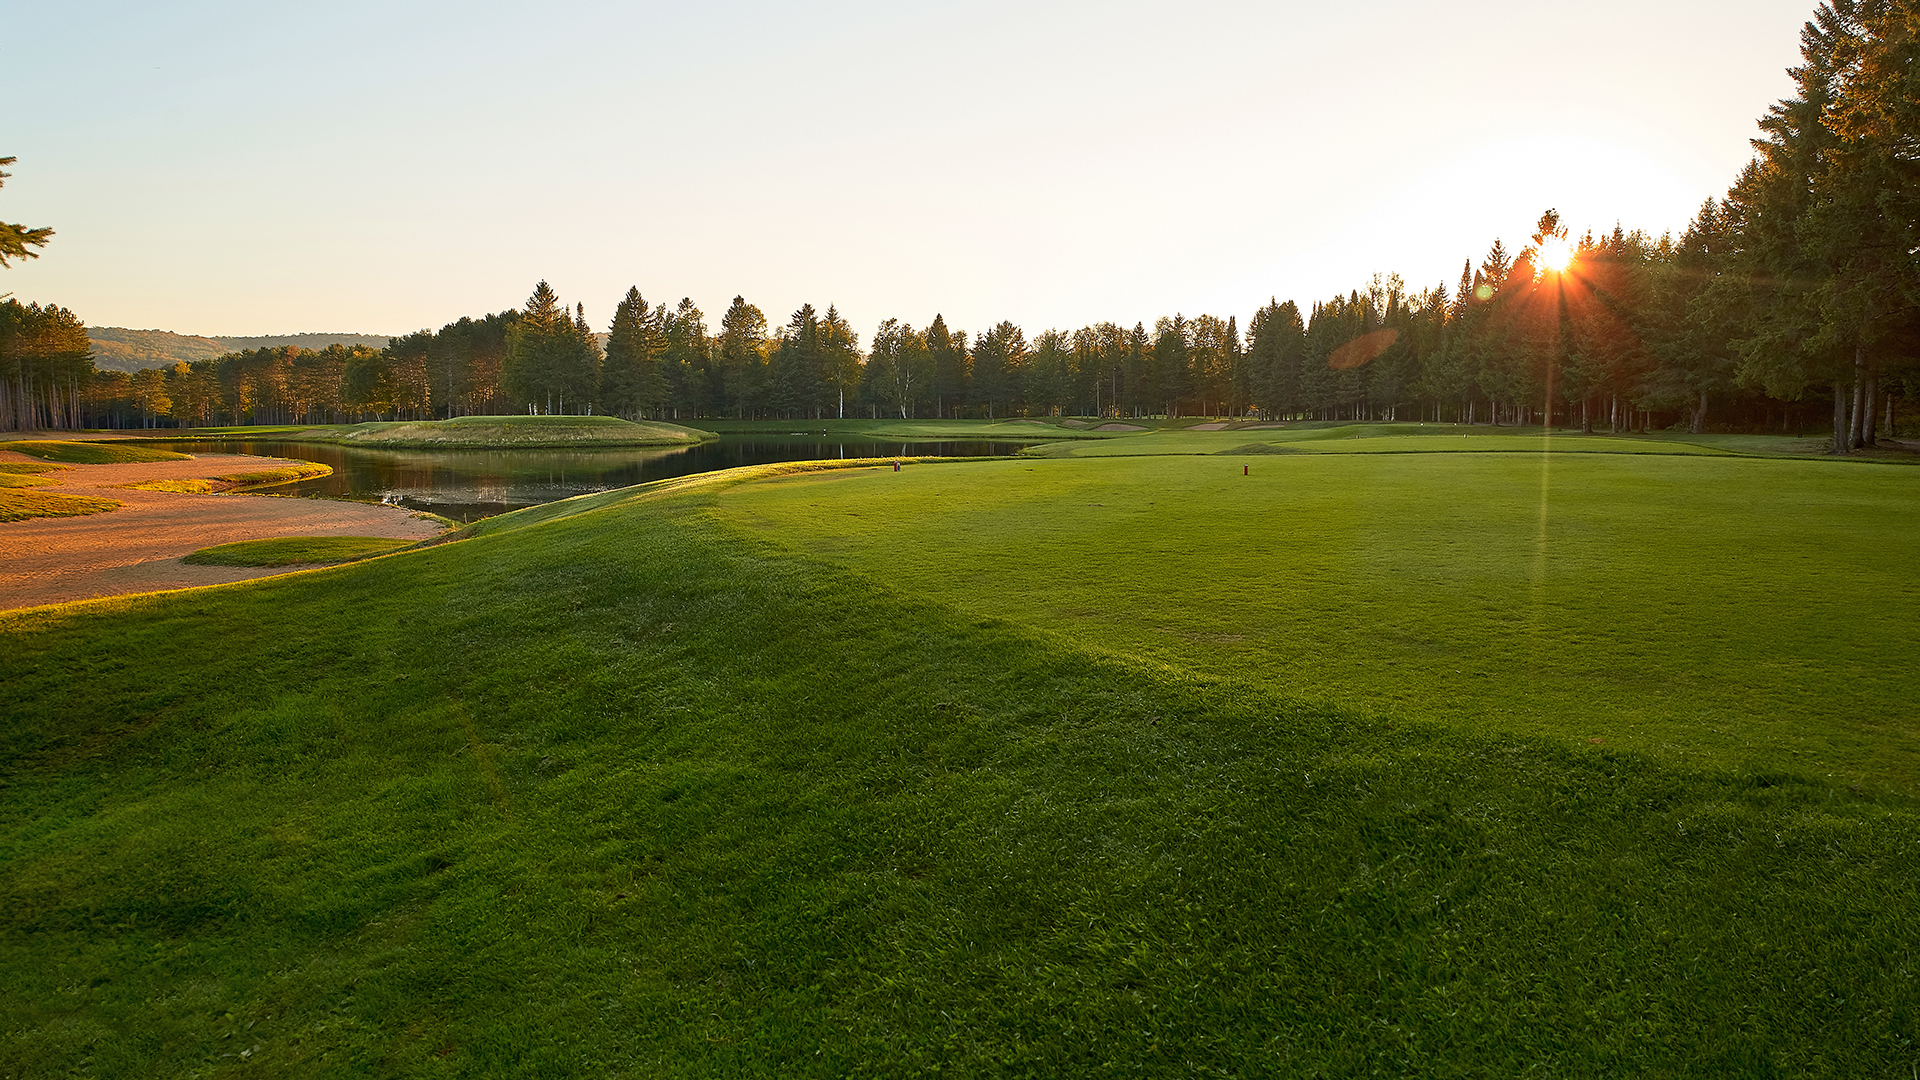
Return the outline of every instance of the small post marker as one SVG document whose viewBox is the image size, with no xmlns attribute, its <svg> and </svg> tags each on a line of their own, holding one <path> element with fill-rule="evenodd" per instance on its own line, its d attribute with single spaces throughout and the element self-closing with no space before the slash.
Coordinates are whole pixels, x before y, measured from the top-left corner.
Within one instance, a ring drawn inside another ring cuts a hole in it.
<svg viewBox="0 0 1920 1080">
<path fill-rule="evenodd" d="M 1250 475 L 1250 465 L 1243 465 L 1243 475 Z"/>
</svg>

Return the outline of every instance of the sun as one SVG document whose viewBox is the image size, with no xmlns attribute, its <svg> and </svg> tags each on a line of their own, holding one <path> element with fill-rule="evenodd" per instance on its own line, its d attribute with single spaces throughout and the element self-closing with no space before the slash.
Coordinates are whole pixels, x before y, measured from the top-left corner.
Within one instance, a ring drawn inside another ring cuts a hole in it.
<svg viewBox="0 0 1920 1080">
<path fill-rule="evenodd" d="M 1548 237 L 1540 246 L 1535 263 L 1542 272 L 1563 273 L 1575 258 L 1575 248 L 1563 237 Z"/>
</svg>

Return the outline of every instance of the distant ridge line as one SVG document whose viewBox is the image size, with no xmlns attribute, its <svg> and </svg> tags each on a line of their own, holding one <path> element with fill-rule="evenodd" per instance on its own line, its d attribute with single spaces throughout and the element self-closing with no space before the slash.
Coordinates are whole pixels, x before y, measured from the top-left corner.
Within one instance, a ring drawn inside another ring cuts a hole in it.
<svg viewBox="0 0 1920 1080">
<path fill-rule="evenodd" d="M 332 344 L 359 345 L 384 348 L 393 335 L 311 332 L 281 335 L 237 336 L 205 336 L 181 334 L 167 330 L 112 327 L 87 327 L 97 367 L 131 372 L 141 369 L 216 358 L 227 353 L 292 345 L 306 349 L 323 349 Z"/>
</svg>

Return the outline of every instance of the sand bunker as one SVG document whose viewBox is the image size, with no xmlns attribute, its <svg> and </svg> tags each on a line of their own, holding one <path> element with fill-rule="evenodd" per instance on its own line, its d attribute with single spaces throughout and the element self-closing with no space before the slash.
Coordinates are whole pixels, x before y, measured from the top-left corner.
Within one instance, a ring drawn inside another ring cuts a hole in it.
<svg viewBox="0 0 1920 1080">
<path fill-rule="evenodd" d="M 1140 431 L 1147 430 L 1145 427 L 1133 425 L 1117 423 L 1110 423 L 1101 425 L 1093 430 L 1105 432 L 1132 431 Z"/>
<path fill-rule="evenodd" d="M 1228 422 L 1210 422 L 1201 424 L 1194 425 L 1187 429 L 1193 431 L 1215 431 L 1224 429 L 1228 426 Z"/>
<path fill-rule="evenodd" d="M 247 455 L 207 455 L 184 461 L 102 465 L 73 465 L 44 475 L 58 484 L 36 490 L 111 497 L 125 504 L 119 510 L 82 517 L 46 518 L 0 523 L 0 610 L 91 598 L 222 583 L 285 573 L 287 569 L 185 566 L 179 558 L 206 546 L 279 536 L 348 535 L 425 539 L 440 533 L 441 527 L 402 508 L 336 501 L 250 495 L 197 495 L 127 489 L 125 485 L 147 481 L 195 479 L 274 468 L 299 463 Z M 36 461 L 11 452 L 0 452 L 0 460 Z"/>
</svg>

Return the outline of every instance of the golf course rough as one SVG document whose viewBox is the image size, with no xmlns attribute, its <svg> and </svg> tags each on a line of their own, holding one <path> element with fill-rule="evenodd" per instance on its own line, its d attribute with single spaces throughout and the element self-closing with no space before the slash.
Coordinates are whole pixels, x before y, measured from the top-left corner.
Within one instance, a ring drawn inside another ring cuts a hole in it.
<svg viewBox="0 0 1920 1080">
<path fill-rule="evenodd" d="M 776 466 L 594 495 L 487 520 L 455 544 L 242 585 L 0 615 L 17 705 L 4 732 L 7 874 L 0 878 L 0 1062 L 11 1075 L 167 1075 L 248 1067 L 283 1076 L 422 1075 L 1901 1075 L 1913 1062 L 1916 817 L 1911 779 L 1874 766 L 1869 744 L 1906 755 L 1912 730 L 1879 716 L 1807 715 L 1825 756 L 1806 768 L 1777 730 L 1750 741 L 1698 732 L 1774 720 L 1741 697 L 1746 620 L 1782 612 L 1750 594 L 1682 664 L 1711 659 L 1687 688 L 1719 711 L 1656 717 L 1631 751 L 1607 703 L 1654 690 L 1616 681 L 1579 695 L 1572 668 L 1534 687 L 1512 674 L 1595 643 L 1594 607 L 1561 595 L 1562 584 L 1606 581 L 1617 624 L 1693 620 L 1689 590 L 1728 588 L 1674 579 L 1670 613 L 1634 561 L 1605 578 L 1606 557 L 1689 537 L 1748 564 L 1763 545 L 1737 534 L 1743 498 L 1792 476 L 1725 473 L 1726 459 L 1645 459 L 1673 471 L 1582 477 L 1601 491 L 1519 537 L 1521 475 L 1455 456 L 1297 456 L 1235 461 L 1095 461 L 1020 461 L 819 472 Z M 1329 655 L 1372 632 L 1393 644 L 1380 660 L 1492 664 L 1502 650 L 1466 640 L 1497 625 L 1536 657 L 1479 677 L 1487 724 L 1421 703 L 1423 674 L 1405 679 L 1405 708 L 1380 694 L 1395 679 L 1326 654 L 1279 668 L 1313 625 L 1254 626 L 1283 610 L 1258 592 L 1361 603 L 1323 637 Z M 1823 553 L 1899 554 L 1911 480 L 1860 468 L 1789 533 L 1772 592 L 1817 599 L 1823 571 L 1798 559 L 1824 528 Z M 1835 655 L 1806 654 L 1789 634 L 1787 660 L 1872 667 L 1889 654 L 1842 635 Z M 1847 602 L 1849 618 L 1910 608 L 1911 593 L 1877 579 Z M 1390 605 L 1430 594 L 1459 613 L 1449 628 L 1388 620 Z M 1450 489 L 1459 503 L 1410 548 L 1396 517 L 1435 512 Z M 854 519 L 913 506 L 949 531 Z M 1307 510 L 1343 499 L 1346 515 L 1305 534 Z M 1259 552 L 1244 518 L 1294 538 Z M 1675 484 L 1692 491 L 1685 519 L 1662 519 Z M 1797 701 L 1787 679 L 1755 701 Z"/>
</svg>

